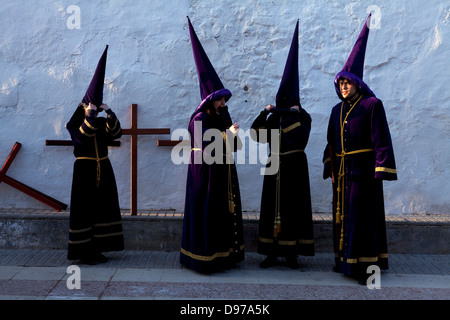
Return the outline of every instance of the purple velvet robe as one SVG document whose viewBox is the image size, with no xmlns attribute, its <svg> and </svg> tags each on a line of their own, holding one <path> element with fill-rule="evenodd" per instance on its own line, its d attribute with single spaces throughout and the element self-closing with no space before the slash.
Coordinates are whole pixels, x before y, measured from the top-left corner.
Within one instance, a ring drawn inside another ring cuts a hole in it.
<svg viewBox="0 0 450 320">
<path fill-rule="evenodd" d="M 329 121 L 327 137 L 328 144 L 324 152 L 324 179 L 333 177 L 333 222 L 334 232 L 333 239 L 337 270 L 345 275 L 356 276 L 366 273 L 368 265 L 377 265 L 382 269 L 388 269 L 388 253 L 386 231 L 383 189 L 383 180 L 396 180 L 397 176 L 392 142 L 384 108 L 382 101 L 373 96 L 363 96 L 361 100 L 352 107 L 346 102 L 337 104 L 332 110 Z M 343 214 L 343 220 L 341 215 L 337 215 L 337 211 Z"/>
<path fill-rule="evenodd" d="M 220 116 L 213 113 L 209 114 L 199 108 L 190 119 L 189 130 L 191 137 L 191 159 L 188 169 L 180 259 L 180 263 L 186 267 L 204 273 L 214 272 L 233 267 L 237 263 L 244 259 L 244 249 L 242 211 L 238 177 L 234 162 L 227 164 L 224 155 L 223 164 L 216 163 L 208 164 L 205 160 L 209 155 L 205 148 L 214 141 L 203 141 L 202 137 L 204 133 L 209 129 L 217 129 L 224 133 L 232 123 L 227 108 L 223 109 Z M 194 126 L 196 122 L 202 126 L 202 136 L 194 135 Z M 225 151 L 226 140 L 221 136 L 223 146 Z M 196 163 L 195 157 L 203 159 L 200 163 Z M 211 156 L 215 156 L 214 149 Z"/>
</svg>

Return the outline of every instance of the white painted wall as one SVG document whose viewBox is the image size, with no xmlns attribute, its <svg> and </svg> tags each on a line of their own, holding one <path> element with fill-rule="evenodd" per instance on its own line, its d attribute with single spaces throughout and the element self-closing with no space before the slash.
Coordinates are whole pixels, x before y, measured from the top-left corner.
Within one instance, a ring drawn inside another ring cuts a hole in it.
<svg viewBox="0 0 450 320">
<path fill-rule="evenodd" d="M 234 93 L 229 105 L 232 117 L 246 131 L 263 107 L 274 102 L 286 60 L 296 21 L 300 18 L 300 87 L 302 104 L 312 117 L 312 132 L 306 152 L 309 160 L 313 211 L 328 213 L 331 209 L 331 182 L 322 180 L 322 154 L 326 141 L 326 129 L 331 107 L 339 102 L 333 87 L 333 78 L 342 68 L 368 14 L 369 6 L 376 5 L 381 15 L 379 29 L 371 29 L 366 56 L 365 80 L 385 105 L 395 151 L 399 181 L 384 183 L 387 214 L 441 214 L 450 212 L 449 190 L 450 172 L 449 62 L 450 4 L 439 1 L 341 1 L 259 1 L 175 0 L 99 1 L 73 0 L 12 1 L 0 0 L 0 162 L 5 161 L 16 140 L 24 145 L 9 170 L 8 175 L 69 205 L 73 162 L 72 147 L 45 147 L 45 139 L 70 139 L 65 125 L 85 92 L 104 47 L 109 44 L 104 95 L 105 101 L 115 111 L 125 128 L 130 127 L 130 104 L 138 103 L 138 123 L 141 128 L 186 128 L 191 113 L 199 103 L 200 97 L 196 71 L 191 48 L 186 16 L 190 18 L 203 45 L 225 86 Z M 138 200 L 140 209 L 183 209 L 187 165 L 174 165 L 171 161 L 171 147 L 156 147 L 157 138 L 170 140 L 170 136 L 140 136 L 139 141 L 139 187 Z M 130 208 L 130 137 L 124 135 L 121 148 L 110 149 L 110 157 L 115 169 L 122 208 Z M 259 174 L 262 164 L 246 164 L 238 166 L 244 211 L 258 211 L 263 177 Z M 0 207 L 47 208 L 43 204 L 1 182 L 0 187 Z M 73 4 L 79 9 L 79 21 L 75 11 L 67 10 Z"/>
</svg>

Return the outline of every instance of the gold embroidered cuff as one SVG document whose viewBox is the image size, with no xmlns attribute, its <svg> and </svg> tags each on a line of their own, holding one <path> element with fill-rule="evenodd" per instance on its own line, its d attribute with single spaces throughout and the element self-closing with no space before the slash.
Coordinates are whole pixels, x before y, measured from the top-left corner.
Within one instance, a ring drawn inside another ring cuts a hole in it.
<svg viewBox="0 0 450 320">
<path fill-rule="evenodd" d="M 375 170 L 375 172 L 383 172 L 396 174 L 397 173 L 396 169 L 394 169 L 383 167 L 376 167 Z"/>
</svg>

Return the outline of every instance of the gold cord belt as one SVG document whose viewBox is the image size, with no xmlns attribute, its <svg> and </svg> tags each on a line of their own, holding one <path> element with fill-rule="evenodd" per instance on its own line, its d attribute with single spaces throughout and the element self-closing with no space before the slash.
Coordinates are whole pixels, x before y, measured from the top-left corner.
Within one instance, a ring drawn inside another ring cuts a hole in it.
<svg viewBox="0 0 450 320">
<path fill-rule="evenodd" d="M 343 250 L 344 234 L 344 199 L 345 195 L 344 190 L 345 163 L 345 156 L 374 151 L 370 148 L 357 150 L 346 152 L 344 146 L 343 131 L 344 133 L 344 124 L 346 121 L 348 116 L 353 109 L 356 105 L 361 99 L 362 94 L 358 99 L 353 105 L 350 110 L 345 117 L 343 122 L 342 120 L 342 116 L 344 101 L 341 106 L 340 123 L 341 127 L 340 133 L 341 141 L 341 148 L 342 152 L 340 154 L 336 154 L 337 157 L 341 158 L 339 170 L 338 174 L 337 191 L 336 217 L 336 224 L 341 223 L 341 230 L 340 235 L 339 250 Z M 342 208 L 340 207 L 342 203 Z"/>
<path fill-rule="evenodd" d="M 226 158 L 226 163 L 229 165 L 227 166 L 228 172 L 228 199 L 229 213 L 235 215 L 236 215 L 235 209 L 234 194 L 232 176 L 232 168 L 231 164 L 234 162 L 233 159 L 232 151 L 226 134 L 222 134 L 226 148 L 226 154 L 224 155 Z"/>
<path fill-rule="evenodd" d="M 98 153 L 98 149 L 96 137 L 94 137 L 95 149 L 96 153 L 96 157 L 78 157 L 75 159 L 80 160 L 93 160 L 97 161 L 97 175 L 96 186 L 98 187 L 100 183 L 101 172 L 101 168 L 100 161 L 104 160 L 108 158 L 108 156 L 107 156 L 100 158 Z"/>
<path fill-rule="evenodd" d="M 281 232 L 281 171 L 281 160 L 280 156 L 287 155 L 295 153 L 302 153 L 305 151 L 302 149 L 297 149 L 284 152 L 280 152 L 281 150 L 281 132 L 284 131 L 280 128 L 278 132 L 278 150 L 274 152 L 271 151 L 271 155 L 278 155 L 278 167 L 276 179 L 276 184 L 275 207 L 275 211 L 276 209 L 275 215 L 273 231 L 273 238 L 277 238 L 279 233 Z M 280 123 L 283 119 L 281 116 Z"/>
<path fill-rule="evenodd" d="M 281 164 L 280 166 L 281 160 L 279 157 L 278 162 L 278 169 L 276 179 L 276 210 L 274 224 L 274 232 L 273 234 L 274 238 L 277 238 L 278 234 L 281 230 L 281 199 L 280 201 L 281 195 L 280 189 L 281 183 L 281 176 L 280 172 Z M 280 153 L 276 152 L 271 152 L 271 155 L 276 155 L 280 156 L 287 155 L 295 153 L 302 153 L 305 151 L 302 149 L 295 149 L 297 150 L 292 150 L 285 152 Z M 278 143 L 281 143 L 281 139 L 280 142 Z"/>
</svg>

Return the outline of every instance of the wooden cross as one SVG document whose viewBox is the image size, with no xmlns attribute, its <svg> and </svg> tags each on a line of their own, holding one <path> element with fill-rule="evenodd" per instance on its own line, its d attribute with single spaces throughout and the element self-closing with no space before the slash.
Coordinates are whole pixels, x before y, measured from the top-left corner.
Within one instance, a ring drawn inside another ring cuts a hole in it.
<svg viewBox="0 0 450 320">
<path fill-rule="evenodd" d="M 73 144 L 72 140 L 45 140 L 45 145 L 48 146 L 73 146 Z M 120 141 L 112 141 L 112 142 L 107 145 L 113 147 L 118 147 L 121 145 Z"/>
<path fill-rule="evenodd" d="M 187 145 L 189 144 L 189 140 L 157 140 L 157 146 L 169 146 L 174 147 L 179 145 Z"/>
<path fill-rule="evenodd" d="M 67 205 L 24 184 L 6 175 L 6 173 L 21 147 L 21 143 L 16 142 L 13 148 L 5 162 L 0 172 L 0 183 L 3 182 L 32 197 L 59 211 L 67 209 Z"/>
<path fill-rule="evenodd" d="M 123 135 L 131 135 L 131 215 L 137 215 L 137 180 L 138 176 L 137 169 L 137 158 L 138 160 L 137 151 L 137 144 L 138 135 L 166 134 L 170 134 L 170 129 L 166 128 L 156 129 L 142 129 L 138 128 L 137 121 L 137 104 L 131 104 L 131 128 L 122 130 Z M 71 140 L 46 140 L 46 146 L 69 146 L 73 145 Z M 115 140 L 113 146 L 120 146 L 120 142 Z"/>
<path fill-rule="evenodd" d="M 137 215 L 137 158 L 138 160 L 137 151 L 137 145 L 138 135 L 142 134 L 146 135 L 151 134 L 170 134 L 170 129 L 165 128 L 161 129 L 138 129 L 137 120 L 137 104 L 131 104 L 131 129 L 123 129 L 123 135 L 131 135 L 131 215 Z"/>
</svg>

